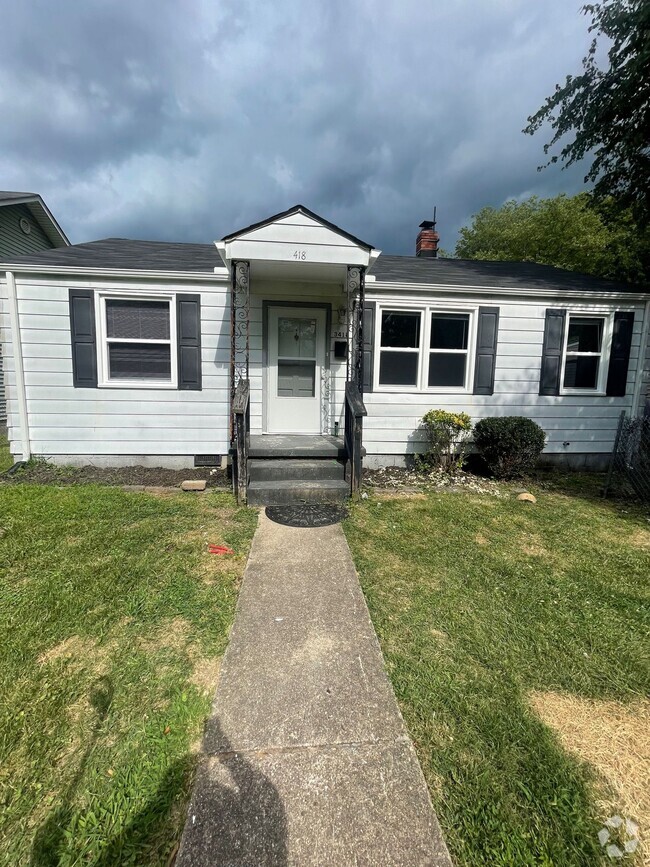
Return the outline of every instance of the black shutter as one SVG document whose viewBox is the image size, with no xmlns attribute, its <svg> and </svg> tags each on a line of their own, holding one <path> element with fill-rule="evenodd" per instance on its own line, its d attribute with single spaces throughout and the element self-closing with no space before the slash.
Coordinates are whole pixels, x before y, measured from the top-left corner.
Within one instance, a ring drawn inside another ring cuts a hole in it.
<svg viewBox="0 0 650 867">
<path fill-rule="evenodd" d="M 561 309 L 547 309 L 542 354 L 539 391 L 539 395 L 559 395 L 560 391 L 561 372 L 566 316 L 566 311 Z"/>
<path fill-rule="evenodd" d="M 614 316 L 613 332 L 606 391 L 607 396 L 624 396 L 626 392 L 626 387 L 634 320 L 634 312 L 616 312 Z"/>
<path fill-rule="evenodd" d="M 73 385 L 77 388 L 97 388 L 97 360 L 94 294 L 93 290 L 69 289 L 69 299 L 73 376 Z"/>
<path fill-rule="evenodd" d="M 499 307 L 479 307 L 478 317 L 477 339 L 475 361 L 475 372 L 473 394 L 490 395 L 494 394 L 495 369 L 497 348 L 499 317 Z"/>
<path fill-rule="evenodd" d="M 363 313 L 363 375 L 362 392 L 369 393 L 373 391 L 374 369 L 374 335 L 376 307 L 376 302 L 365 302 Z"/>
<path fill-rule="evenodd" d="M 177 299 L 177 342 L 178 364 L 178 390 L 201 390 L 202 386 L 201 359 L 201 324 L 200 295 L 178 294 Z"/>
</svg>

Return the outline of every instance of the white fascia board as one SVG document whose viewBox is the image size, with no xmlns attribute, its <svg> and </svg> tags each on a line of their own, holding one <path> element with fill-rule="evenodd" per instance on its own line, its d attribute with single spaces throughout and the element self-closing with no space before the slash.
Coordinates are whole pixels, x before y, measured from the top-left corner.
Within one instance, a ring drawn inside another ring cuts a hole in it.
<svg viewBox="0 0 650 867">
<path fill-rule="evenodd" d="M 616 300 L 645 301 L 650 299 L 650 292 L 610 292 L 551 289 L 547 290 L 523 286 L 520 288 L 489 286 L 455 285 L 445 284 L 420 284 L 380 281 L 376 280 L 372 291 L 394 291 L 418 294 L 429 294 L 437 292 L 452 293 L 464 293 L 496 296 L 514 296 L 524 300 L 537 297 L 558 299 L 577 298 L 592 300 Z"/>
<path fill-rule="evenodd" d="M 227 268 L 215 268 L 213 273 L 176 271 L 163 271 L 136 269 L 91 268 L 45 265 L 41 264 L 35 265 L 1 263 L 0 272 L 9 271 L 16 273 L 39 274 L 45 275 L 49 274 L 75 276 L 120 277 L 132 277 L 148 279 L 169 280 L 189 280 L 197 282 L 214 282 L 228 279 L 229 273 Z"/>
<path fill-rule="evenodd" d="M 217 266 L 214 269 L 215 273 L 220 272 L 224 269 L 228 270 L 228 263 L 229 261 L 227 251 L 227 246 L 226 242 L 222 241 L 215 241 L 214 243 L 216 248 L 219 253 L 221 259 L 224 264 L 223 267 Z"/>
</svg>

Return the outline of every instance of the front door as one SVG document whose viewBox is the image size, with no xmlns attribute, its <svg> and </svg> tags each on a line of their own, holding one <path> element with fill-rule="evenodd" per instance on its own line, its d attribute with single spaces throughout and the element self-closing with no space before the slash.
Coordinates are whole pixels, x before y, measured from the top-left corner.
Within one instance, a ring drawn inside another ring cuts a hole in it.
<svg viewBox="0 0 650 867">
<path fill-rule="evenodd" d="M 326 310 L 322 308 L 296 307 L 269 307 L 268 334 L 268 356 L 266 405 L 268 433 L 321 434 L 321 370 L 325 362 L 326 330 Z"/>
</svg>

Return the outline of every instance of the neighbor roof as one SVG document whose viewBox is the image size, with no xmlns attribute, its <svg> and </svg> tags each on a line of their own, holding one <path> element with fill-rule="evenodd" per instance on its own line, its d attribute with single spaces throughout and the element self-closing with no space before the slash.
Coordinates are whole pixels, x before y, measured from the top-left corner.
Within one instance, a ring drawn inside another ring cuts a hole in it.
<svg viewBox="0 0 650 867">
<path fill-rule="evenodd" d="M 33 217 L 55 248 L 59 248 L 70 244 L 69 240 L 51 213 L 40 195 L 32 192 L 10 191 L 0 191 L 0 207 L 22 204 L 26 205 Z"/>
<path fill-rule="evenodd" d="M 545 265 L 532 263 L 422 258 L 381 254 L 370 271 L 377 283 L 388 282 L 401 284 L 499 288 L 506 289 L 533 289 L 588 292 L 647 292 L 647 287 L 610 281 Z M 7 265 L 52 266 L 57 268 L 161 271 L 212 274 L 215 267 L 222 268 L 223 263 L 215 246 L 210 244 L 178 243 L 111 238 L 42 252 L 27 256 L 15 256 Z"/>
</svg>

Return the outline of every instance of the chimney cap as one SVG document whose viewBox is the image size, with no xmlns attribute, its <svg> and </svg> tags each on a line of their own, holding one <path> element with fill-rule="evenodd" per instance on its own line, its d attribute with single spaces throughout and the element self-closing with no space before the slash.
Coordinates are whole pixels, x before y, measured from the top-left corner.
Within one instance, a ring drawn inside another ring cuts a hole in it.
<svg viewBox="0 0 650 867">
<path fill-rule="evenodd" d="M 436 225 L 436 221 L 423 220 L 419 225 L 420 228 L 425 229 L 434 229 Z"/>
</svg>

